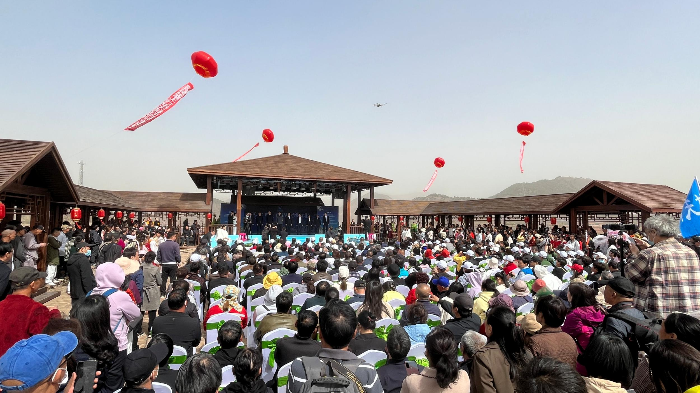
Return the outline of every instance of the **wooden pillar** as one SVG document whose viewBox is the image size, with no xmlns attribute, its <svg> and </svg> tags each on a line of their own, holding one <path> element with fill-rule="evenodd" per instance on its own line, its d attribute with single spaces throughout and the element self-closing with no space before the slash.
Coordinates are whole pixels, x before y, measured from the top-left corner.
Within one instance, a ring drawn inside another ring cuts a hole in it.
<svg viewBox="0 0 700 393">
<path fill-rule="evenodd" d="M 241 233 L 241 226 L 243 221 L 241 216 L 242 212 L 242 198 L 243 188 L 242 179 L 238 179 L 236 204 L 237 220 L 236 233 L 239 234 Z"/>
<path fill-rule="evenodd" d="M 584 230 L 587 230 L 589 225 L 588 222 L 588 213 L 589 212 L 585 211 L 583 212 L 582 213 L 582 225 Z"/>
<path fill-rule="evenodd" d="M 212 181 L 212 176 L 207 176 L 207 190 L 206 201 L 206 205 L 211 205 L 212 203 L 213 196 Z"/>
<path fill-rule="evenodd" d="M 577 213 L 575 208 L 571 208 L 570 210 L 569 219 L 569 232 L 573 234 L 577 233 L 576 232 L 577 226 Z"/>
<path fill-rule="evenodd" d="M 331 192 L 331 206 L 335 206 L 335 196 L 334 192 Z"/>
<path fill-rule="evenodd" d="M 639 230 L 643 230 L 643 226 L 645 222 L 650 216 L 650 212 L 646 211 L 641 211 L 640 225 Z"/>
<path fill-rule="evenodd" d="M 350 234 L 350 227 L 351 221 L 350 217 L 351 195 L 351 186 L 347 183 L 346 187 L 344 211 L 345 223 L 345 234 Z"/>
<path fill-rule="evenodd" d="M 374 207 L 375 201 L 374 203 L 375 198 L 374 193 L 374 186 L 370 187 L 370 209 L 373 209 Z"/>
<path fill-rule="evenodd" d="M 358 210 L 361 203 L 361 189 L 359 189 L 357 190 L 358 204 Z M 356 223 L 359 225 L 361 221 L 361 216 L 358 211 Z"/>
</svg>

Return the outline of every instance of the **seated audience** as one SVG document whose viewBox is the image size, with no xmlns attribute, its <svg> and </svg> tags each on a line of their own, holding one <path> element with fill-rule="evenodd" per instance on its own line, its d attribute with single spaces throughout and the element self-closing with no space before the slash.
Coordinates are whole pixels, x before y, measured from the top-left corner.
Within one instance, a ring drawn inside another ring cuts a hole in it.
<svg viewBox="0 0 700 393">
<path fill-rule="evenodd" d="M 126 386 L 120 390 L 125 393 L 146 393 L 155 392 L 152 387 L 152 382 L 154 382 L 159 374 L 159 364 L 168 359 L 168 347 L 163 343 L 156 343 L 148 348 L 135 350 L 126 357 L 123 367 L 123 375 Z"/>
<path fill-rule="evenodd" d="M 278 328 L 285 328 L 295 330 L 295 325 L 297 320 L 296 316 L 291 314 L 291 307 L 293 302 L 293 298 L 290 292 L 282 291 L 276 298 L 276 313 L 267 314 L 262 320 L 256 329 L 254 337 L 259 346 L 264 335 Z"/>
<path fill-rule="evenodd" d="M 266 386 L 265 381 L 261 380 L 262 364 L 263 359 L 261 352 L 255 349 L 248 348 L 242 350 L 234 361 L 233 370 L 236 380 L 227 385 L 222 391 L 224 393 L 273 393 L 272 389 Z"/>
<path fill-rule="evenodd" d="M 400 393 L 403 382 L 409 373 L 414 374 L 419 372 L 423 369 L 414 362 L 410 362 L 406 359 L 411 347 L 410 339 L 408 335 L 402 327 L 396 326 L 389 332 L 386 343 L 387 363 L 376 370 L 382 387 L 385 393 Z"/>
<path fill-rule="evenodd" d="M 358 325 L 355 337 L 349 344 L 349 350 L 356 355 L 360 355 L 369 350 L 373 350 L 384 351 L 387 342 L 384 339 L 377 337 L 374 331 L 376 328 L 376 318 L 369 310 L 363 310 L 358 315 Z"/>
<path fill-rule="evenodd" d="M 571 367 L 576 368 L 576 361 L 578 354 L 577 345 L 571 336 L 561 330 L 561 326 L 565 321 L 567 309 L 561 300 L 553 295 L 538 298 L 535 307 L 535 313 L 537 322 L 542 326 L 529 340 L 528 347 L 535 357 L 549 357 L 571 365 Z"/>
<path fill-rule="evenodd" d="M 242 349 L 239 345 L 241 341 L 243 331 L 240 323 L 236 321 L 227 321 L 218 329 L 217 341 L 220 348 L 214 355 L 214 357 L 222 368 L 232 364 Z"/>
<path fill-rule="evenodd" d="M 159 364 L 158 374 L 154 382 L 163 383 L 171 387 L 172 390 L 175 391 L 175 385 L 178 371 L 170 368 L 168 363 L 169 359 L 172 355 L 174 345 L 172 339 L 166 334 L 161 333 L 154 336 L 148 343 L 148 347 L 161 343 L 167 347 L 167 355 Z"/>
<path fill-rule="evenodd" d="M 557 360 L 545 357 L 535 359 L 525 366 L 519 374 L 515 386 L 515 390 L 519 393 L 603 393 L 608 391 L 587 390 L 587 385 L 579 374 L 570 366 Z"/>
<path fill-rule="evenodd" d="M 465 371 L 470 375 L 472 367 L 473 359 L 474 354 L 487 343 L 487 337 L 475 331 L 470 330 L 465 332 L 460 341 L 463 360 L 460 364 L 460 368 Z"/>
<path fill-rule="evenodd" d="M 212 355 L 205 353 L 199 353 L 190 356 L 180 368 L 177 376 L 175 393 L 217 393 L 220 387 L 222 380 L 222 373 L 221 368 Z"/>
</svg>

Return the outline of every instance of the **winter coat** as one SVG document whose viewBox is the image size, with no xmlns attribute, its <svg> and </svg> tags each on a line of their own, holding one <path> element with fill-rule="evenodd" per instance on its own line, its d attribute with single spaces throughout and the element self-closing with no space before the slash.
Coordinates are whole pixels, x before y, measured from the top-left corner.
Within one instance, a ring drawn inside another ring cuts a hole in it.
<svg viewBox="0 0 700 393">
<path fill-rule="evenodd" d="M 158 310 L 160 303 L 160 287 L 162 283 L 162 276 L 158 267 L 152 264 L 147 263 L 143 265 L 143 281 L 142 300 L 141 311 L 153 311 Z"/>
<path fill-rule="evenodd" d="M 415 374 L 407 376 L 402 385 L 401 389 L 401 393 L 411 393 L 434 392 L 446 393 L 453 392 L 468 392 L 470 388 L 470 378 L 466 371 L 460 370 L 458 372 L 457 379 L 445 389 L 440 388 L 435 378 L 437 374 L 437 370 L 434 368 L 424 368 L 420 374 Z"/>
<path fill-rule="evenodd" d="M 47 258 L 46 260 L 48 265 L 58 266 L 60 261 L 59 254 L 59 248 L 61 247 L 61 243 L 53 236 L 48 236 L 47 247 Z"/>
<path fill-rule="evenodd" d="M 125 276 L 124 272 L 120 266 L 111 262 L 100 264 L 96 270 L 96 277 L 97 287 L 93 289 L 92 294 L 102 294 L 111 289 L 117 289 L 117 291 L 106 297 L 109 303 L 110 315 L 110 328 L 114 333 L 118 341 L 120 351 L 127 349 L 128 345 L 127 335 L 128 333 L 128 324 L 133 320 L 141 316 L 140 310 L 127 293 L 118 289 L 121 287 L 125 280 Z"/>
<path fill-rule="evenodd" d="M 568 314 L 561 330 L 572 336 L 578 345 L 580 354 L 586 348 L 596 327 L 604 320 L 605 314 L 596 306 L 577 307 Z"/>
<path fill-rule="evenodd" d="M 622 388 L 620 383 L 610 381 L 602 379 L 587 377 L 583 377 L 586 384 L 587 393 L 627 393 L 626 389 Z"/>
<path fill-rule="evenodd" d="M 488 343 L 476 352 L 473 357 L 472 371 L 471 376 L 471 393 L 514 393 L 514 388 L 513 383 L 510 378 L 510 364 L 508 360 L 505 356 L 496 342 Z"/>
<path fill-rule="evenodd" d="M 489 308 L 489 303 L 488 305 L 489 300 L 494 296 L 494 292 L 481 292 L 478 297 L 474 302 L 473 313 L 477 314 L 480 318 L 483 323 L 486 318 L 486 312 Z"/>
<path fill-rule="evenodd" d="M 84 298 L 88 292 L 95 288 L 97 285 L 96 280 L 91 268 L 89 258 L 84 254 L 75 252 L 75 253 L 70 255 L 66 263 L 67 267 L 67 274 L 69 279 L 70 293 L 71 298 L 75 300 Z"/>
</svg>

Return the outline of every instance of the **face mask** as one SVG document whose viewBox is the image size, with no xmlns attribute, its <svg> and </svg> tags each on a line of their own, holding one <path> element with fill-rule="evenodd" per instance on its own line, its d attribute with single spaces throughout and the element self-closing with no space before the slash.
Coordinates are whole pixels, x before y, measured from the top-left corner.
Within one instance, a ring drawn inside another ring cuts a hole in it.
<svg viewBox="0 0 700 393">
<path fill-rule="evenodd" d="M 85 253 L 86 256 L 89 257 L 91 256 L 91 250 L 87 250 Z"/>
</svg>

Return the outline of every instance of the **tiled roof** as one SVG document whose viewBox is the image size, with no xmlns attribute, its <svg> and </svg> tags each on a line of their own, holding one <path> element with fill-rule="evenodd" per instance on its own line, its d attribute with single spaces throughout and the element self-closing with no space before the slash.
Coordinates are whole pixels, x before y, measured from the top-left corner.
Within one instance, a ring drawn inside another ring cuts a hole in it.
<svg viewBox="0 0 700 393">
<path fill-rule="evenodd" d="M 79 195 L 81 204 L 83 205 L 108 208 L 131 210 L 135 209 L 135 207 L 130 205 L 123 199 L 109 191 L 99 190 L 78 185 L 75 185 Z"/>
<path fill-rule="evenodd" d="M 260 179 L 298 180 L 340 183 L 358 183 L 378 186 L 392 184 L 391 180 L 368 174 L 284 153 L 279 155 L 240 161 L 190 168 L 186 169 L 199 189 L 206 189 L 206 175 L 212 175 L 222 177 Z"/>
<path fill-rule="evenodd" d="M 593 181 L 578 192 L 557 206 L 556 210 L 561 211 L 585 193 L 596 187 L 604 190 L 640 208 L 651 213 L 674 212 L 681 212 L 686 196 L 686 194 L 667 186 L 650 184 L 629 183 L 605 181 Z"/>
<path fill-rule="evenodd" d="M 426 215 L 469 215 L 492 214 L 549 214 L 564 201 L 574 194 L 554 194 L 552 195 L 531 196 L 487 199 L 476 199 L 463 201 L 445 202 L 435 202 L 430 204 L 422 213 Z"/>
<path fill-rule="evenodd" d="M 126 191 L 109 191 L 114 194 L 139 211 L 146 211 L 161 212 L 165 211 L 172 212 L 211 212 L 212 205 L 206 205 L 206 193 L 190 193 L 168 192 L 148 192 Z"/>
<path fill-rule="evenodd" d="M 432 202 L 428 201 L 397 200 L 385 199 L 375 199 L 374 209 L 368 209 L 369 205 L 369 199 L 363 199 L 363 204 L 357 209 L 363 211 L 367 210 L 367 213 L 361 212 L 361 214 L 368 214 L 382 216 L 391 216 L 396 215 L 415 216 L 423 214 L 424 209 L 429 206 Z"/>
</svg>

